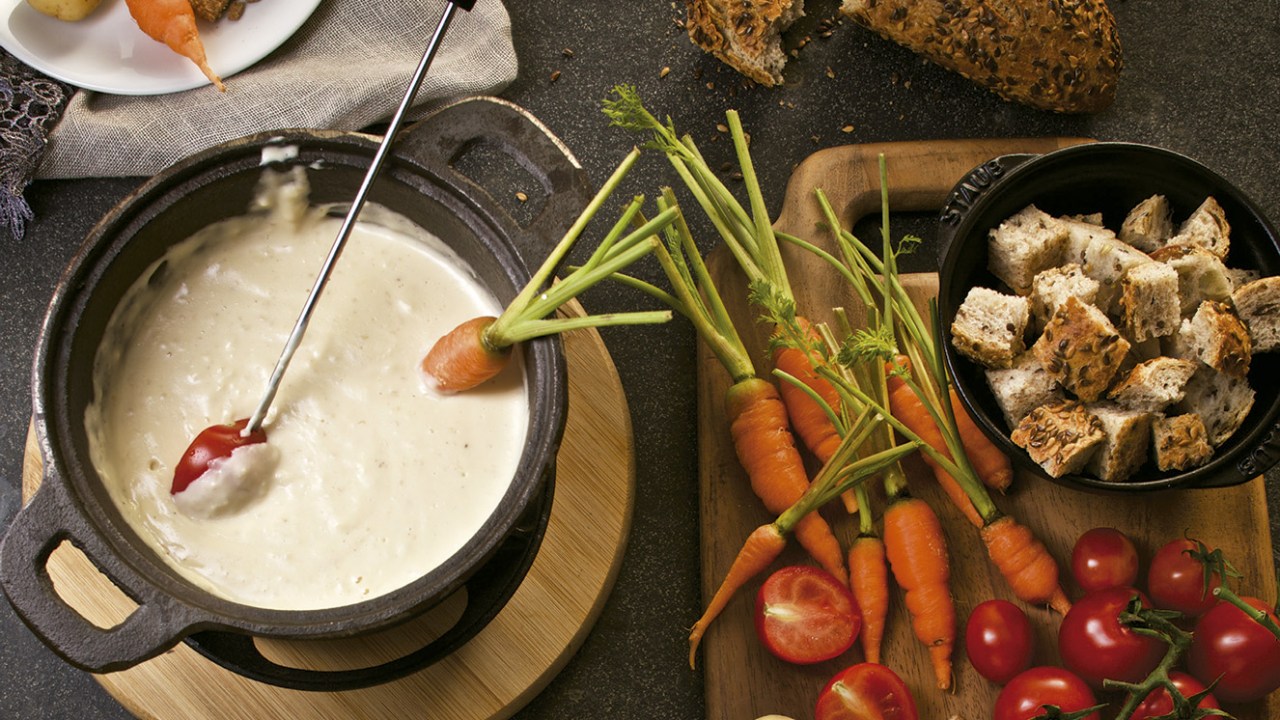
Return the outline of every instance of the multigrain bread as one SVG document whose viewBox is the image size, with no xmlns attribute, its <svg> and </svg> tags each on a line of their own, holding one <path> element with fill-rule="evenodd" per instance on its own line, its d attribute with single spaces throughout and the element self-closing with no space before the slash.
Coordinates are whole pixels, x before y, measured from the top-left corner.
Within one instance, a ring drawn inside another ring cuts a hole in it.
<svg viewBox="0 0 1280 720">
<path fill-rule="evenodd" d="M 782 47 L 782 33 L 797 19 L 803 15 L 803 0 L 687 0 L 686 29 L 692 42 L 754 81 L 766 86 L 780 85 L 783 81 L 782 72 L 788 58 Z"/>
<path fill-rule="evenodd" d="M 1102 480 L 1110 482 L 1125 482 L 1146 462 L 1151 441 L 1152 414 L 1130 409 L 1108 402 L 1088 404 L 1085 409 L 1098 420 L 1105 437 L 1085 466 L 1088 472 Z"/>
<path fill-rule="evenodd" d="M 1104 0 L 1070 0 L 1030 3 L 1007 0 L 844 0 L 840 11 L 868 29 L 966 77 L 1002 97 L 1046 110 L 1068 113 L 1088 113 L 1103 110 L 1113 102 L 1122 65 L 1121 47 L 1114 19 Z"/>
<path fill-rule="evenodd" d="M 1019 356 L 1009 368 L 987 369 L 985 373 L 988 384 L 1004 416 L 1008 428 L 1012 430 L 1028 414 L 1037 407 L 1062 402 L 1065 398 L 1061 386 L 1043 367 L 1033 353 L 1027 352 Z"/>
<path fill-rule="evenodd" d="M 1085 275 L 1080 265 L 1076 263 L 1070 263 L 1039 272 L 1034 277 L 1030 294 L 1033 327 L 1042 329 L 1067 298 L 1073 296 L 1088 304 L 1094 304 L 1100 286 L 1097 281 Z"/>
<path fill-rule="evenodd" d="M 1147 254 L 1123 242 L 1113 234 L 1095 234 L 1082 251 L 1083 261 L 1082 265 L 1084 273 L 1099 282 L 1099 289 L 1095 303 L 1104 312 L 1111 313 L 1117 310 L 1122 288 L 1122 280 L 1130 270 L 1140 265 L 1154 262 Z"/>
<path fill-rule="evenodd" d="M 1212 301 L 1204 301 L 1191 319 L 1189 327 L 1189 341 L 1200 361 L 1220 372 L 1235 378 L 1243 379 L 1247 376 L 1252 356 L 1252 344 L 1247 328 L 1226 304 Z"/>
<path fill-rule="evenodd" d="M 1119 308 L 1122 325 L 1132 342 L 1140 342 L 1169 335 L 1179 329 L 1180 323 L 1179 276 L 1173 268 L 1161 263 L 1150 262 L 1137 265 L 1128 270 L 1122 278 Z"/>
<path fill-rule="evenodd" d="M 1178 273 L 1180 312 L 1185 315 L 1193 313 L 1200 303 L 1206 300 L 1227 301 L 1234 286 L 1231 275 L 1219 257 L 1201 246 L 1189 244 L 1170 244 L 1156 250 L 1149 256 L 1154 260 L 1170 266 Z"/>
<path fill-rule="evenodd" d="M 1061 264 L 1068 235 L 1067 227 L 1062 221 L 1045 213 L 1033 205 L 1029 205 L 990 231 L 988 238 L 988 266 L 992 273 L 1019 295 L 1029 294 L 1035 276 L 1040 272 Z"/>
<path fill-rule="evenodd" d="M 1228 255 L 1230 241 L 1230 226 L 1225 216 L 1225 212 L 1216 199 L 1210 196 L 1183 222 L 1175 236 L 1169 239 L 1168 244 L 1188 244 L 1203 247 L 1222 259 Z"/>
<path fill-rule="evenodd" d="M 1247 327 L 1253 346 L 1253 352 L 1270 352 L 1280 348 L 1280 275 L 1252 281 L 1242 285 L 1232 294 L 1231 299 L 1237 314 Z"/>
<path fill-rule="evenodd" d="M 1036 408 L 1021 420 L 1011 434 L 1012 441 L 1027 452 L 1030 457 L 1053 477 L 1079 472 L 1106 439 L 1106 435 L 1099 420 L 1077 402 L 1070 400 Z"/>
<path fill-rule="evenodd" d="M 1162 471 L 1174 470 L 1179 471 L 1187 470 L 1204 464 L 1212 457 L 1214 450 L 1207 440 L 1206 429 L 1199 416 L 1192 414 L 1184 414 L 1171 417 L 1156 417 L 1152 424 L 1152 445 L 1157 466 Z"/>
<path fill-rule="evenodd" d="M 1015 358 L 1025 350 L 1024 335 L 1029 320 L 1030 304 L 1026 297 L 1005 294 L 982 287 L 973 287 L 967 294 L 956 314 L 951 327 L 953 345 L 961 353 L 987 367 L 1006 368 L 1011 366 Z"/>
<path fill-rule="evenodd" d="M 1164 195 L 1156 194 L 1146 199 L 1130 210 L 1120 228 L 1119 237 L 1122 241 L 1143 251 L 1150 253 L 1165 245 L 1173 232 L 1172 211 L 1167 199 Z"/>
<path fill-rule="evenodd" d="M 1183 399 L 1187 383 L 1198 368 L 1197 361 L 1167 357 L 1157 357 L 1138 364 L 1109 391 L 1108 397 L 1123 406 L 1138 411 L 1159 412 Z"/>
<path fill-rule="evenodd" d="M 1209 443 L 1216 447 L 1227 441 L 1242 425 L 1252 408 L 1257 395 L 1246 380 L 1235 378 L 1202 365 L 1187 383 L 1183 400 L 1175 406 L 1180 411 L 1198 416 L 1203 422 Z"/>
<path fill-rule="evenodd" d="M 1108 318 L 1094 306 L 1085 304 L 1075 297 L 1069 297 L 1057 311 L 1031 349 L 1049 375 L 1084 402 L 1099 400 L 1111 384 L 1131 345 L 1118 332 Z"/>
</svg>

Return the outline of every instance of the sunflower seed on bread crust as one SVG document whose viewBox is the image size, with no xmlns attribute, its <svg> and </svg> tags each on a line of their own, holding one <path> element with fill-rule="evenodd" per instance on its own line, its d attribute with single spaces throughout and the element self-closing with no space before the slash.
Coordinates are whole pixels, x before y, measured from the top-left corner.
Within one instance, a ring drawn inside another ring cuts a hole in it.
<svg viewBox="0 0 1280 720">
<path fill-rule="evenodd" d="M 1078 402 L 1069 400 L 1036 408 L 1023 418 L 1011 434 L 1012 442 L 1025 449 L 1031 459 L 1053 477 L 1079 472 L 1107 438 L 1101 422 Z"/>
<path fill-rule="evenodd" d="M 1152 424 L 1152 434 L 1153 448 L 1157 467 L 1162 471 L 1175 470 L 1179 471 L 1191 469 L 1204 464 L 1212 457 L 1214 449 L 1207 441 L 1206 428 L 1200 417 L 1191 413 L 1169 417 L 1157 417 Z"/>
<path fill-rule="evenodd" d="M 782 44 L 781 33 L 803 14 L 803 0 L 687 0 L 686 28 L 692 42 L 752 80 L 766 86 L 780 85 L 783 81 L 782 71 L 787 60 Z"/>
<path fill-rule="evenodd" d="M 1121 336 L 1103 312 L 1071 296 L 1058 310 L 1031 349 L 1049 374 L 1084 402 L 1091 402 L 1099 399 L 1106 392 L 1129 351 L 1130 343 Z"/>
<path fill-rule="evenodd" d="M 1042 109 L 1068 113 L 1098 112 L 1114 102 L 1123 55 L 1114 19 L 1104 0 L 1064 0 L 1031 4 L 1014 0 L 844 0 L 840 11 L 858 23 L 948 69 L 953 70 L 1002 97 Z"/>
</svg>

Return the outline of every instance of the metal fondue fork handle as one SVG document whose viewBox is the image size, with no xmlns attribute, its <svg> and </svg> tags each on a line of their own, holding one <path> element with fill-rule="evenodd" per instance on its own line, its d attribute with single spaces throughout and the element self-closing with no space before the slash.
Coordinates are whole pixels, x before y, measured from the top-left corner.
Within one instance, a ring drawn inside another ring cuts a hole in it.
<svg viewBox="0 0 1280 720">
<path fill-rule="evenodd" d="M 242 433 L 247 435 L 259 429 L 280 385 L 284 373 L 302 339 L 317 301 L 352 230 L 358 215 L 375 180 L 392 143 L 436 53 L 457 7 L 461 6 L 469 10 L 475 1 L 454 0 L 446 3 L 445 9 L 378 148 L 331 248 L 280 356 L 257 408 Z"/>
</svg>

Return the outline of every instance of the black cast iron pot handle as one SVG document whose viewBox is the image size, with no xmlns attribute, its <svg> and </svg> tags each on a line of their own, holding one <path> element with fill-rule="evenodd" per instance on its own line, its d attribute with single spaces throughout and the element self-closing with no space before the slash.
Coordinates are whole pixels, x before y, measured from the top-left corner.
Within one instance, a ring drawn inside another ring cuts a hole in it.
<svg viewBox="0 0 1280 720">
<path fill-rule="evenodd" d="M 541 254 L 548 253 L 593 197 L 585 172 L 568 148 L 531 114 L 512 103 L 494 97 L 477 97 L 463 100 L 438 110 L 407 130 L 397 142 L 396 154 L 422 163 L 436 171 L 450 175 L 456 185 L 468 191 L 468 197 L 486 212 L 499 216 L 504 224 L 519 226 L 528 231 Z M 471 177 L 458 167 L 458 161 L 481 145 L 499 149 L 533 177 L 539 187 L 527 189 L 534 195 L 527 201 L 530 207 L 542 206 L 536 215 L 526 222 L 517 221 L 479 180 Z"/>
<path fill-rule="evenodd" d="M 0 546 L 0 584 L 19 617 L 54 651 L 72 665 L 93 672 L 109 672 L 133 666 L 171 648 L 197 621 L 194 613 L 171 596 L 158 591 L 129 571 L 95 531 L 79 532 L 86 527 L 82 514 L 75 508 L 62 480 L 46 475 L 40 489 L 23 509 L 17 513 Z M 139 606 L 119 624 L 106 630 L 90 622 L 58 595 L 46 566 L 52 554 L 66 540 L 76 547 L 111 581 Z"/>
</svg>

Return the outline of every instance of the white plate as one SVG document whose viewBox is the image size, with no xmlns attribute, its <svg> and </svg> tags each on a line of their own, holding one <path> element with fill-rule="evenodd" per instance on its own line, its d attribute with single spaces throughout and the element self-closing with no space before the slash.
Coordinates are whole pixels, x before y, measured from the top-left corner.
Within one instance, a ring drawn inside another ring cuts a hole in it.
<svg viewBox="0 0 1280 720">
<path fill-rule="evenodd" d="M 81 88 L 120 95 L 152 95 L 186 90 L 210 83 L 194 64 L 141 32 L 130 15 L 124 0 L 105 0 L 86 20 L 66 22 L 41 14 L 23 0 L 0 0 L 0 46 L 32 67 L 52 77 Z M 239 21 L 224 20 L 216 24 L 198 23 L 209 65 L 224 79 L 264 58 L 293 34 L 313 12 L 321 0 L 264 0 L 250 4 Z"/>
</svg>

